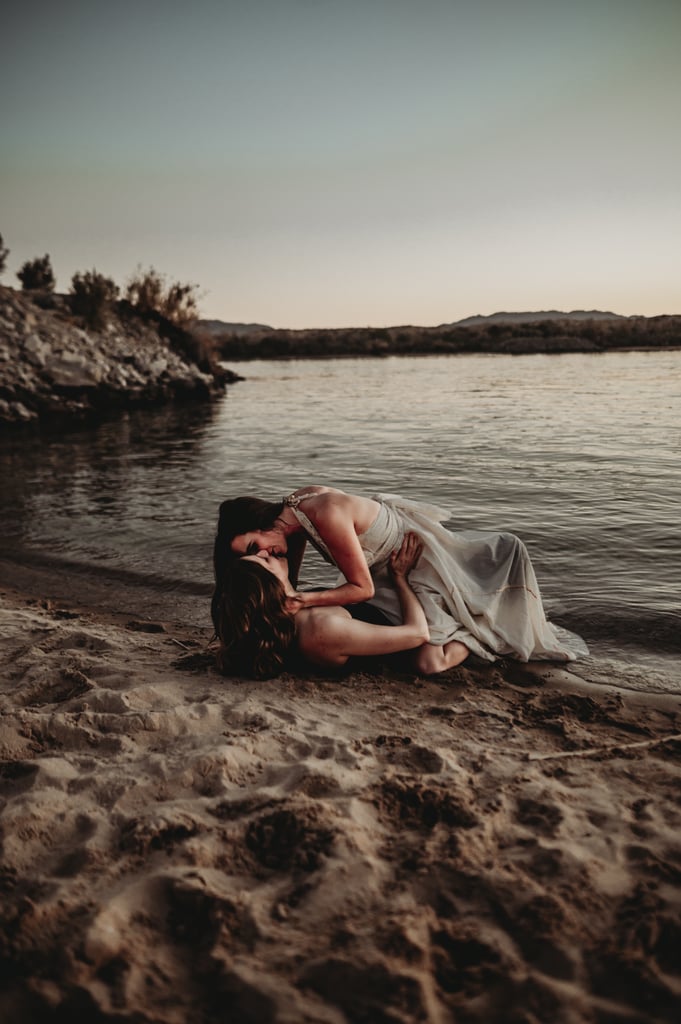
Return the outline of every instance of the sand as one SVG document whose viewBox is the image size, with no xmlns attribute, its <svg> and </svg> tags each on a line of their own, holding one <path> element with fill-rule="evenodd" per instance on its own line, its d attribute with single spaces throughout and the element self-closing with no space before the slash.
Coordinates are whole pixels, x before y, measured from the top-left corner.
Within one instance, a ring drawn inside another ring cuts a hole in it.
<svg viewBox="0 0 681 1024">
<path fill-rule="evenodd" d="M 286 1024 L 451 1023 L 546 1024 L 677 1022 L 681 1013 L 681 700 L 645 697 L 590 683 L 566 670 L 544 665 L 466 665 L 432 681 L 398 669 L 358 669 L 340 678 L 289 675 L 263 684 L 221 678 L 205 655 L 207 631 L 114 618 L 4 591 L 0 607 L 0 819 L 2 850 L 0 913 L 0 1019 L 6 1024 L 49 1021 Z"/>
</svg>

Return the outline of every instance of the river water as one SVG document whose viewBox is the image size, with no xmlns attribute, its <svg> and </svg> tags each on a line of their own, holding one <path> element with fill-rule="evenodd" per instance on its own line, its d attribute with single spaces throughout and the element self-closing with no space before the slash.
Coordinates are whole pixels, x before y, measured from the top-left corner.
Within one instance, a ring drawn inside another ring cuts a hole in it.
<svg viewBox="0 0 681 1024">
<path fill-rule="evenodd" d="M 223 400 L 208 408 L 186 407 L 138 412 L 54 436 L 6 437 L 0 441 L 2 557 L 107 579 L 110 586 L 150 592 L 194 622 L 206 621 L 206 598 L 211 582 L 210 557 L 217 507 L 222 498 L 249 493 L 275 499 L 306 483 L 326 483 L 362 493 L 389 492 L 429 500 L 451 509 L 455 527 L 511 530 L 522 537 L 530 549 L 550 616 L 585 636 L 596 658 L 614 658 L 651 671 L 637 674 L 633 687 L 681 691 L 676 665 L 681 648 L 679 589 L 681 582 L 681 351 L 633 352 L 513 356 L 481 355 L 243 363 L 238 369 L 248 379 L 229 388 Z M 312 585 L 330 581 L 327 569 L 315 554 L 306 555 L 303 580 Z"/>
</svg>

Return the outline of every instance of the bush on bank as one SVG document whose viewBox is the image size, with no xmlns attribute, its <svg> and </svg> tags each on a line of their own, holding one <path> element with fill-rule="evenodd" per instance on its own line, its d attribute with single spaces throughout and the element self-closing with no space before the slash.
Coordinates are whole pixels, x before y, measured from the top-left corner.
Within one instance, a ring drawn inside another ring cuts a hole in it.
<svg viewBox="0 0 681 1024">
<path fill-rule="evenodd" d="M 138 271 L 128 284 L 125 297 L 132 307 L 143 314 L 158 314 L 177 326 L 186 328 L 193 324 L 198 314 L 196 285 L 176 282 L 167 285 L 163 276 L 152 267 L 145 271 Z"/>
<path fill-rule="evenodd" d="M 9 250 L 5 247 L 2 235 L 0 233 L 0 274 L 4 273 L 6 266 L 7 258 L 9 255 Z"/>
<path fill-rule="evenodd" d="M 26 261 L 17 273 L 23 289 L 27 291 L 34 290 L 53 292 L 56 282 L 49 255 Z"/>
<path fill-rule="evenodd" d="M 71 282 L 70 305 L 72 312 L 76 315 L 82 317 L 85 324 L 95 330 L 101 330 L 106 324 L 119 294 L 119 290 L 113 280 L 104 276 L 94 270 L 74 274 Z"/>
</svg>

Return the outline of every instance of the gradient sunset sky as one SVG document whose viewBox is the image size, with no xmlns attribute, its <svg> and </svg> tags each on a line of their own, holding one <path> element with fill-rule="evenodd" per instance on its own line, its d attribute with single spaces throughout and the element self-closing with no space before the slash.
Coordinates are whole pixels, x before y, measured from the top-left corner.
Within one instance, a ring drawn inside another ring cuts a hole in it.
<svg viewBox="0 0 681 1024">
<path fill-rule="evenodd" d="M 49 252 L 62 291 L 68 289 L 72 273 L 94 267 L 123 285 L 139 264 L 199 285 L 202 316 L 291 327 L 437 324 L 498 310 L 605 309 L 627 314 L 681 313 L 681 3 L 676 0 L 233 0 L 19 3 L 9 0 L 0 37 L 0 229 L 11 258 L 1 282 L 18 286 L 15 273 L 24 260 Z"/>
</svg>

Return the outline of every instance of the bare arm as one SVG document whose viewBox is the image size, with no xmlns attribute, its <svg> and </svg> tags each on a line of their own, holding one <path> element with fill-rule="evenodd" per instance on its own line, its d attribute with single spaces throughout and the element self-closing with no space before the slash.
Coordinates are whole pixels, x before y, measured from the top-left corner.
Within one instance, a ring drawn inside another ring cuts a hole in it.
<svg viewBox="0 0 681 1024">
<path fill-rule="evenodd" d="M 348 582 L 332 589 L 301 594 L 303 607 L 347 605 L 370 599 L 374 594 L 374 587 L 369 568 L 356 531 L 352 510 L 352 497 L 338 492 L 321 496 L 324 500 L 307 506 L 308 514 L 327 547 L 336 565 Z"/>
<path fill-rule="evenodd" d="M 423 607 L 408 581 L 409 572 L 417 565 L 423 550 L 423 545 L 416 534 L 411 532 L 406 534 L 399 550 L 392 552 L 389 562 L 389 568 L 391 579 L 399 598 L 403 621 L 403 626 L 414 627 L 424 638 L 423 642 L 428 642 L 430 635 L 427 620 Z M 400 627 L 390 627 L 394 629 Z"/>
<path fill-rule="evenodd" d="M 404 622 L 399 626 L 380 626 L 353 620 L 343 611 L 339 610 L 336 614 L 320 613 L 311 617 L 309 629 L 299 639 L 301 652 L 311 660 L 324 664 L 340 665 L 345 663 L 350 656 L 356 655 L 363 656 L 388 654 L 420 647 L 429 640 L 429 629 L 424 611 L 416 595 L 408 583 L 408 572 L 417 562 L 423 548 L 414 534 L 407 534 L 399 552 L 394 552 L 390 561 L 391 574 L 399 597 Z"/>
<path fill-rule="evenodd" d="M 305 534 L 301 533 L 299 534 L 294 534 L 289 538 L 287 554 L 286 556 L 288 563 L 289 578 L 293 586 L 297 586 L 300 568 L 302 561 L 307 541 Z"/>
</svg>

